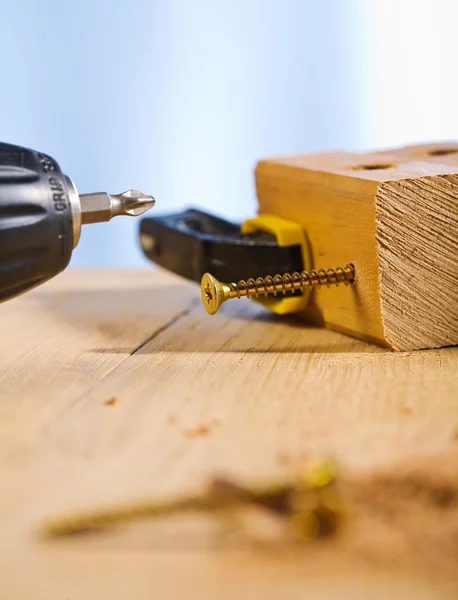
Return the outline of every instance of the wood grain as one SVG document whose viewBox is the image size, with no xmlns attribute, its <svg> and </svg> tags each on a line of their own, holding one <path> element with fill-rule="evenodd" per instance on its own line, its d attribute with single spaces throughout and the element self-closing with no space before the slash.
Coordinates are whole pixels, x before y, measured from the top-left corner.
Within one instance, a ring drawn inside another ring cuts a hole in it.
<svg viewBox="0 0 458 600">
<path fill-rule="evenodd" d="M 456 206 L 458 187 L 455 177 L 450 175 L 439 175 L 434 177 L 388 182 L 380 186 L 377 195 L 377 237 L 379 252 L 379 268 L 381 287 L 381 308 L 386 338 L 392 347 L 401 350 L 425 347 L 436 347 L 456 344 L 458 339 L 458 213 Z"/>
<path fill-rule="evenodd" d="M 93 273 L 70 271 L 42 288 L 2 306 L 0 316 L 1 353 L 0 358 L 0 580 L 2 600 L 34 599 L 167 598 L 309 598 L 455 598 L 458 586 L 455 567 L 457 516 L 454 503 L 444 510 L 421 499 L 451 482 L 457 470 L 458 382 L 456 375 L 457 348 L 399 354 L 328 330 L 307 326 L 300 320 L 275 317 L 256 304 L 243 300 L 227 303 L 215 317 L 209 317 L 200 304 L 198 287 L 158 271 Z M 307 457 L 333 455 L 340 461 L 346 494 L 356 512 L 341 538 L 299 549 L 254 546 L 245 539 L 225 543 L 214 523 L 191 518 L 171 523 L 137 526 L 59 543 L 43 542 L 37 535 L 38 525 L 52 515 L 198 489 L 215 473 L 226 473 L 243 481 L 295 474 Z M 411 469 L 422 471 L 415 497 L 411 499 Z M 388 480 L 390 490 L 402 490 L 383 499 Z M 401 529 L 396 518 L 385 518 L 386 510 L 404 523 Z M 410 509 L 412 519 L 402 519 L 402 511 Z M 417 535 L 420 516 L 424 535 Z M 393 508 L 392 497 L 403 509 Z"/>
<path fill-rule="evenodd" d="M 301 224 L 307 233 L 313 257 L 313 268 L 334 268 L 351 262 L 355 265 L 357 277 L 356 285 L 338 290 L 318 290 L 306 314 L 314 321 L 397 350 L 409 350 L 458 344 L 458 268 L 458 239 L 456 234 L 458 186 L 458 145 L 447 145 L 426 145 L 375 153 L 349 153 L 339 152 L 278 158 L 261 161 L 256 168 L 256 181 L 260 212 L 275 214 Z"/>
</svg>

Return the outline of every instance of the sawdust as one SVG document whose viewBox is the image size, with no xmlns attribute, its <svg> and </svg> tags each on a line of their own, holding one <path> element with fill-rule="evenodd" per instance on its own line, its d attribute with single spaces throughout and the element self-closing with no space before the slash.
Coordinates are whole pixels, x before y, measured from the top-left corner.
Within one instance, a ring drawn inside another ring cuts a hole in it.
<svg viewBox="0 0 458 600">
<path fill-rule="evenodd" d="M 185 433 L 187 437 L 195 438 L 208 436 L 211 432 L 212 430 L 210 426 L 208 425 L 202 424 L 195 428 L 186 431 Z"/>
<path fill-rule="evenodd" d="M 112 406 L 116 405 L 119 401 L 119 398 L 117 397 L 112 397 L 110 398 L 105 400 L 104 403 L 107 406 Z"/>
<path fill-rule="evenodd" d="M 221 420 L 218 418 L 213 418 L 207 423 L 201 424 L 194 428 L 185 431 L 185 435 L 188 437 L 195 438 L 204 437 L 209 435 L 213 432 L 214 428 L 221 424 Z"/>
</svg>

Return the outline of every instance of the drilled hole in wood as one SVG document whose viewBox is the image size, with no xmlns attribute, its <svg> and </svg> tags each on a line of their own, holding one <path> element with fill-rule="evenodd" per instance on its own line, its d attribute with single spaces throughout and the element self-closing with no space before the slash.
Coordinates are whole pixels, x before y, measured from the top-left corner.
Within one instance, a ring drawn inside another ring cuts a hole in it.
<svg viewBox="0 0 458 600">
<path fill-rule="evenodd" d="M 432 150 L 428 152 L 429 155 L 434 156 L 443 156 L 451 154 L 458 153 L 458 149 L 435 149 L 437 150 Z"/>
<path fill-rule="evenodd" d="M 353 166 L 352 169 L 355 170 L 379 170 L 392 168 L 396 165 L 385 163 L 380 163 L 378 164 L 368 164 Z"/>
</svg>

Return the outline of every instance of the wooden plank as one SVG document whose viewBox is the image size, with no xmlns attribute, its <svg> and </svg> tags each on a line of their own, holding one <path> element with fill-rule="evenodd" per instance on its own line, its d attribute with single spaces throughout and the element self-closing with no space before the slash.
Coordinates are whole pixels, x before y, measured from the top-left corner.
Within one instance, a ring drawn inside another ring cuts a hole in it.
<svg viewBox="0 0 458 600">
<path fill-rule="evenodd" d="M 211 319 L 200 305 L 198 287 L 157 272 L 138 273 L 93 274 L 70 272 L 43 290 L 7 306 L 0 318 L 0 330 L 11 332 L 3 344 L 0 451 L 0 580 L 3 600 L 27 598 L 47 599 L 149 598 L 262 597 L 269 598 L 385 598 L 393 586 L 402 598 L 454 598 L 458 589 L 454 565 L 457 521 L 455 503 L 448 510 L 421 504 L 421 498 L 440 486 L 450 485 L 450 473 L 440 474 L 444 466 L 457 473 L 456 438 L 458 393 L 457 348 L 398 354 L 333 332 L 306 326 L 300 321 L 272 316 L 258 305 L 244 300 L 229 302 Z M 342 538 L 298 550 L 254 547 L 245 540 L 232 544 L 220 539 L 213 525 L 192 518 L 168 524 L 144 525 L 56 543 L 40 541 L 36 527 L 49 515 L 198 489 L 216 472 L 224 472 L 244 481 L 294 474 L 307 457 L 334 454 L 342 465 L 344 492 L 357 513 Z M 420 500 L 401 503 L 415 480 Z M 436 473 L 436 479 L 412 479 L 410 464 L 422 473 Z M 394 505 L 385 489 L 394 490 Z M 402 516 L 406 506 L 412 517 Z"/>
<path fill-rule="evenodd" d="M 457 275 L 458 217 L 456 202 L 458 195 L 458 165 L 454 145 L 443 149 L 433 146 L 428 150 L 423 147 L 362 154 L 340 152 L 279 158 L 261 161 L 256 168 L 256 181 L 260 212 L 278 215 L 302 225 L 308 236 L 312 254 L 313 268 L 326 269 L 353 263 L 356 269 L 356 283 L 349 288 L 329 291 L 325 288 L 317 291 L 307 312 L 308 316 L 335 329 L 399 350 L 440 347 L 458 343 L 458 279 Z M 449 154 L 437 155 L 441 150 Z"/>
<path fill-rule="evenodd" d="M 175 277 L 164 275 L 161 284 L 150 270 L 125 273 L 120 278 L 117 272 L 68 272 L 31 293 L 1 305 L 0 392 L 0 445 L 11 451 L 20 427 L 24 444 L 36 429 L 43 428 L 63 410 L 74 402 L 155 334 L 184 311 L 192 300 L 194 292 L 190 285 Z M 169 294 L 165 298 L 159 291 L 165 283 Z M 110 352 L 102 352 L 102 348 L 110 348 Z"/>
</svg>

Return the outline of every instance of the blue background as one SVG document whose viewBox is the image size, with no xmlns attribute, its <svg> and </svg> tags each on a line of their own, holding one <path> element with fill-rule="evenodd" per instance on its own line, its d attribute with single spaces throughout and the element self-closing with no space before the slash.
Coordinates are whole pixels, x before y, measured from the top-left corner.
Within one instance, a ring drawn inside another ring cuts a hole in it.
<svg viewBox="0 0 458 600">
<path fill-rule="evenodd" d="M 77 2 L 20 0 L 1 3 L 0 42 L 2 50 L 2 91 L 0 95 L 0 138 L 4 141 L 30 146 L 54 156 L 82 193 L 92 191 L 121 192 L 132 187 L 155 195 L 158 212 L 194 205 L 238 220 L 254 214 L 256 207 L 252 172 L 257 159 L 265 156 L 329 149 L 359 149 L 424 140 L 458 137 L 458 97 L 455 82 L 457 44 L 453 24 L 458 13 L 454 0 L 398 0 L 212 0 L 81 0 Z M 146 266 L 137 242 L 137 220 L 119 217 L 108 224 L 85 227 L 71 265 L 86 266 Z"/>
</svg>

